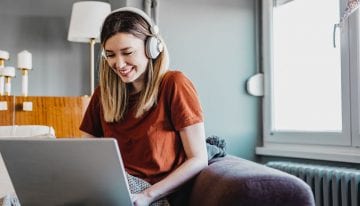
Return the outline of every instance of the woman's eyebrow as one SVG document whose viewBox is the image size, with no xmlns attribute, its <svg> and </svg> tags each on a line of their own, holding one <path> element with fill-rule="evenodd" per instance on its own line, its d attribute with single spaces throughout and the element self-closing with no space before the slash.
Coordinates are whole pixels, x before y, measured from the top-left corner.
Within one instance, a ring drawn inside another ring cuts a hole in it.
<svg viewBox="0 0 360 206">
<path fill-rule="evenodd" d="M 133 48 L 131 47 L 126 47 L 120 50 L 121 51 L 127 50 Z"/>
<path fill-rule="evenodd" d="M 120 51 L 125 51 L 130 49 L 133 47 L 127 47 L 120 49 Z M 105 50 L 105 52 L 114 52 L 111 50 Z"/>
</svg>

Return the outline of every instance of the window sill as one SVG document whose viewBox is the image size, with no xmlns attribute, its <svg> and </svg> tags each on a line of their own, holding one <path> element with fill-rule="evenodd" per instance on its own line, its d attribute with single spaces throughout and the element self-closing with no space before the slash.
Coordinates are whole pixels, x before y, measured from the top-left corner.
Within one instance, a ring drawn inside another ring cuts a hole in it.
<svg viewBox="0 0 360 206">
<path fill-rule="evenodd" d="M 275 156 L 282 157 L 299 158 L 319 160 L 331 161 L 353 163 L 360 163 L 360 147 L 343 147 L 329 146 L 305 145 L 283 144 L 277 144 L 271 143 L 261 147 L 256 147 L 256 154 L 264 156 Z"/>
</svg>

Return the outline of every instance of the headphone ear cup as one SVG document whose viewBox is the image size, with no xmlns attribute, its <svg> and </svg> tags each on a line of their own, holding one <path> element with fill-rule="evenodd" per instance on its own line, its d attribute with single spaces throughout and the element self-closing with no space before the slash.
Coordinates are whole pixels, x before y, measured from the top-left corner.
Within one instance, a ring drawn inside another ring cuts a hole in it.
<svg viewBox="0 0 360 206">
<path fill-rule="evenodd" d="M 152 59 L 156 59 L 162 50 L 162 45 L 160 41 L 160 40 L 155 37 L 149 37 L 146 41 L 146 43 L 145 48 L 147 57 Z"/>
</svg>

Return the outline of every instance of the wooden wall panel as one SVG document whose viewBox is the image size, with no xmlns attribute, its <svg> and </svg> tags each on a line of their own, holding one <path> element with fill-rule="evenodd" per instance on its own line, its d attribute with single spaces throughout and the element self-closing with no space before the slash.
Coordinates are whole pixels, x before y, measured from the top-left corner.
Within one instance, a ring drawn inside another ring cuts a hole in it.
<svg viewBox="0 0 360 206">
<path fill-rule="evenodd" d="M 0 110 L 0 125 L 10 125 L 14 123 L 15 122 L 14 113 L 14 107 L 15 97 L 13 96 L 0 96 L 0 102 L 8 104 L 7 105 L 7 110 Z"/>
<path fill-rule="evenodd" d="M 78 129 L 87 106 L 89 99 L 90 98 L 85 96 L 81 97 L 50 97 L 46 96 L 42 97 L 29 97 L 17 96 L 15 103 L 15 125 L 44 125 L 51 126 L 54 128 L 56 136 L 60 138 L 63 137 L 80 137 L 82 134 L 80 130 Z M 32 111 L 23 111 L 23 102 L 32 102 Z M 11 124 L 4 124 L 8 117 L 4 118 L 4 122 L 2 116 L 0 125 L 13 125 Z M 11 114 L 11 111 L 7 112 Z"/>
</svg>

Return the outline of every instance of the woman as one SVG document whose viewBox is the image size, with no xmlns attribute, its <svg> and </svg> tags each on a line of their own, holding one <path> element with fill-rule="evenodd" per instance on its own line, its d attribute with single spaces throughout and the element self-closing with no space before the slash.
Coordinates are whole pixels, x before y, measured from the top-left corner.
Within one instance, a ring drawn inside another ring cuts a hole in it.
<svg viewBox="0 0 360 206">
<path fill-rule="evenodd" d="M 164 42 L 159 35 L 157 27 L 153 25 L 150 18 L 140 10 L 128 6 L 114 11 L 105 19 L 101 32 L 101 42 L 103 49 L 100 70 L 100 85 L 94 92 L 80 128 L 89 137 L 113 137 L 117 139 L 126 170 L 129 174 L 142 179 L 153 185 L 132 197 L 134 205 L 148 205 L 155 201 L 167 196 L 175 191 L 182 185 L 196 175 L 207 165 L 208 159 L 206 148 L 202 110 L 195 90 L 191 82 L 180 71 L 168 71 L 168 53 Z"/>
</svg>

